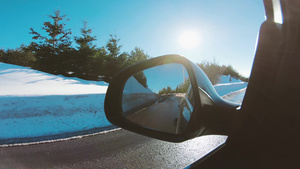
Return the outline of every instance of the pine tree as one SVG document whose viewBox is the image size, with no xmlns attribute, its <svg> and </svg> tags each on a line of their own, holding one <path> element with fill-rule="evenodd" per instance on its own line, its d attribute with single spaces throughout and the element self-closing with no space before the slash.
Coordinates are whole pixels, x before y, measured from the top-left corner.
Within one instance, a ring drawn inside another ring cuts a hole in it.
<svg viewBox="0 0 300 169">
<path fill-rule="evenodd" d="M 15 49 L 7 49 L 6 51 L 4 50 L 0 50 L 0 62 L 8 63 L 13 64 L 19 65 L 22 66 L 32 67 L 36 59 L 34 54 L 31 52 L 27 50 L 27 46 L 26 46 L 22 44 L 21 46 Z"/>
<path fill-rule="evenodd" d="M 5 55 L 6 53 L 4 49 L 0 49 L 0 62 L 4 62 Z"/>
<path fill-rule="evenodd" d="M 107 48 L 109 52 L 108 55 L 111 58 L 115 58 L 119 56 L 120 54 L 121 46 L 117 43 L 121 40 L 119 39 L 118 39 L 116 35 L 110 35 L 110 38 L 107 44 L 106 43 L 106 48 Z"/>
<path fill-rule="evenodd" d="M 131 51 L 128 57 L 127 64 L 128 66 L 139 62 L 145 60 L 146 60 L 150 57 L 140 48 L 139 47 L 135 47 L 134 50 Z"/>
<path fill-rule="evenodd" d="M 70 71 L 70 67 L 71 63 L 70 62 L 73 51 L 71 47 L 71 43 L 70 38 L 71 33 L 70 29 L 65 29 L 66 24 L 62 21 L 67 20 L 65 15 L 61 15 L 60 11 L 56 10 L 53 15 L 49 15 L 53 22 L 48 21 L 44 22 L 42 29 L 48 34 L 44 36 L 37 32 L 32 28 L 30 28 L 33 40 L 39 40 L 39 44 L 34 42 L 32 42 L 29 48 L 33 50 L 31 51 L 36 54 L 37 60 L 35 68 L 49 73 L 67 75 Z"/>
<path fill-rule="evenodd" d="M 79 45 L 77 48 L 78 49 L 77 53 L 74 57 L 73 64 L 72 63 L 74 74 L 78 77 L 86 79 L 91 79 L 91 78 L 96 80 L 99 72 L 95 70 L 96 66 L 93 64 L 99 63 L 99 59 L 105 59 L 102 57 L 98 57 L 97 50 L 95 45 L 93 45 L 93 41 L 96 41 L 96 36 L 91 36 L 92 30 L 88 28 L 87 27 L 87 21 L 83 21 L 83 28 L 81 28 L 81 37 L 79 37 L 75 36 L 74 38 L 75 42 Z"/>
<path fill-rule="evenodd" d="M 64 23 L 59 23 L 64 20 L 68 21 L 68 19 L 65 19 L 66 15 L 61 15 L 59 10 L 55 10 L 57 11 L 54 11 L 54 15 L 49 15 L 49 17 L 53 20 L 52 24 L 50 21 L 44 22 L 42 29 L 46 31 L 48 34 L 47 36 L 43 36 L 32 28 L 30 28 L 31 32 L 29 33 L 35 35 L 31 38 L 35 40 L 40 40 L 40 44 L 42 44 L 46 46 L 49 46 L 54 52 L 58 52 L 63 49 L 67 48 L 71 46 L 71 43 L 69 35 L 71 35 L 71 30 L 69 29 L 65 29 L 66 24 Z"/>
<path fill-rule="evenodd" d="M 83 25 L 84 25 L 82 29 L 81 28 L 81 33 L 82 37 L 79 37 L 75 36 L 75 42 L 79 45 L 78 50 L 91 49 L 95 49 L 95 47 L 97 46 L 93 45 L 93 41 L 96 41 L 96 36 L 91 36 L 92 30 L 88 28 L 87 27 L 87 21 L 83 21 Z"/>
<path fill-rule="evenodd" d="M 120 53 L 121 47 L 118 43 L 120 39 L 117 38 L 117 36 L 110 35 L 110 38 L 106 45 L 108 52 L 106 59 L 105 70 L 104 74 L 105 78 L 104 80 L 108 82 L 109 82 L 111 77 L 112 77 L 119 71 L 125 67 L 126 67 L 126 63 L 128 55 L 127 53 Z"/>
<path fill-rule="evenodd" d="M 106 68 L 105 64 L 106 65 L 107 52 L 105 48 L 103 46 L 102 48 L 96 49 L 96 53 L 93 55 L 88 57 L 87 62 L 85 66 L 86 70 L 85 74 L 85 78 L 89 79 L 90 80 L 103 80 L 103 76 L 105 75 Z"/>
</svg>

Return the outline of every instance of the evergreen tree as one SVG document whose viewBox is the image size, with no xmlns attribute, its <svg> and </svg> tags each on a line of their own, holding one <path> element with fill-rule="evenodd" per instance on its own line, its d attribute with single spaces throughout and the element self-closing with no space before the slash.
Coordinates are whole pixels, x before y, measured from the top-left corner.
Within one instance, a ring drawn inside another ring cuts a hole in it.
<svg viewBox="0 0 300 169">
<path fill-rule="evenodd" d="M 57 11 L 54 11 L 54 15 L 49 15 L 49 16 L 53 21 L 52 23 L 48 21 L 44 23 L 42 29 L 46 31 L 48 34 L 48 36 L 43 36 L 32 28 L 30 28 L 31 32 L 29 33 L 35 35 L 31 38 L 35 40 L 40 40 L 40 44 L 41 43 L 45 45 L 49 45 L 52 50 L 56 52 L 58 52 L 58 50 L 64 49 L 70 47 L 71 43 L 69 35 L 71 35 L 71 30 L 69 29 L 65 29 L 66 24 L 64 23 L 59 23 L 61 22 L 65 19 L 66 15 L 61 15 L 59 10 L 55 10 Z M 68 21 L 68 19 L 65 20 Z"/>
<path fill-rule="evenodd" d="M 105 74 L 106 63 L 107 53 L 106 49 L 103 46 L 102 48 L 96 49 L 96 53 L 94 55 L 88 56 L 87 61 L 85 66 L 86 70 L 85 74 L 85 78 L 89 80 L 103 80 L 103 77 Z"/>
<path fill-rule="evenodd" d="M 217 64 L 215 60 L 212 62 L 204 61 L 201 63 L 197 65 L 203 70 L 210 80 L 212 84 L 214 84 L 218 83 L 219 79 L 220 79 L 221 75 L 229 75 L 234 78 L 239 79 L 243 81 L 248 82 L 249 79 L 241 75 L 230 65 L 226 66 L 225 65 L 219 66 L 221 65 Z"/>
<path fill-rule="evenodd" d="M 173 93 L 173 91 L 171 87 L 169 85 L 167 88 L 167 93 Z"/>
<path fill-rule="evenodd" d="M 82 29 L 81 28 L 81 33 L 82 37 L 79 37 L 75 36 L 75 42 L 79 45 L 78 50 L 93 49 L 97 46 L 93 45 L 93 41 L 96 41 L 96 36 L 91 36 L 92 30 L 88 28 L 87 27 L 87 21 L 83 21 L 83 25 L 84 25 Z"/>
<path fill-rule="evenodd" d="M 70 37 L 71 33 L 70 29 L 65 29 L 66 24 L 62 21 L 67 20 L 65 15 L 61 15 L 59 10 L 55 10 L 53 15 L 49 15 L 53 22 L 48 21 L 44 22 L 42 29 L 47 32 L 47 36 L 44 36 L 37 32 L 33 28 L 29 28 L 31 32 L 29 33 L 33 35 L 32 39 L 39 40 L 39 44 L 35 43 L 36 42 L 31 43 L 30 48 L 36 54 L 37 60 L 37 64 L 35 67 L 40 70 L 55 74 L 61 74 L 65 75 L 68 74 L 69 67 L 70 63 L 70 54 L 73 53 L 73 49 L 70 48 L 71 44 Z"/>
<path fill-rule="evenodd" d="M 106 43 L 106 47 L 109 53 L 108 52 L 108 57 L 111 58 L 116 58 L 120 55 L 121 45 L 120 45 L 117 43 L 121 40 L 115 35 L 110 35 L 110 38 L 107 44 Z"/>
<path fill-rule="evenodd" d="M 0 62 L 2 62 L 12 64 L 29 67 L 32 67 L 36 59 L 34 54 L 31 52 L 27 50 L 26 51 L 27 47 L 28 46 L 22 45 L 21 46 L 15 49 L 7 49 L 6 51 L 4 50 L 0 50 Z"/>
<path fill-rule="evenodd" d="M 136 73 L 133 75 L 134 77 L 143 87 L 148 88 L 147 79 L 143 71 L 139 71 L 141 72 Z"/>
<path fill-rule="evenodd" d="M 197 65 L 205 72 L 205 73 L 213 85 L 217 83 L 220 79 L 221 75 L 222 75 L 224 70 L 224 66 L 219 66 L 219 64 L 214 60 L 213 62 L 205 61 L 201 61 L 203 62 Z"/>
<path fill-rule="evenodd" d="M 104 57 L 100 57 L 101 53 L 102 54 L 101 50 L 97 53 L 96 47 L 97 46 L 93 45 L 93 41 L 97 41 L 95 36 L 91 36 L 92 30 L 88 28 L 87 27 L 87 21 L 83 21 L 83 27 L 81 30 L 81 37 L 79 37 L 75 36 L 75 42 L 79 45 L 77 48 L 78 50 L 76 55 L 74 55 L 73 66 L 72 64 L 73 68 L 74 74 L 78 77 L 86 79 L 96 78 L 95 81 L 97 78 L 96 74 L 100 73 L 95 70 L 95 66 L 92 64 L 97 64 L 100 59 L 104 59 Z M 92 71 L 96 71 L 96 72 L 92 73 Z M 92 70 L 91 69 L 90 71 L 91 67 L 93 67 Z"/>
<path fill-rule="evenodd" d="M 4 49 L 0 49 L 0 62 L 4 62 L 5 52 L 5 50 Z"/>
<path fill-rule="evenodd" d="M 134 50 L 132 50 L 128 57 L 127 64 L 128 66 L 139 62 L 145 60 L 147 60 L 149 57 L 141 48 L 137 47 L 135 47 Z"/>
<path fill-rule="evenodd" d="M 187 92 L 190 85 L 190 81 L 189 78 L 187 78 L 183 81 L 185 82 L 182 82 L 178 85 L 177 86 L 175 90 L 175 93 L 186 93 Z"/>
<path fill-rule="evenodd" d="M 110 80 L 117 72 L 126 67 L 126 63 L 128 55 L 127 53 L 120 53 L 121 47 L 118 43 L 120 39 L 117 38 L 117 36 L 110 35 L 110 38 L 107 44 L 106 43 L 106 47 L 108 51 L 106 59 L 105 69 L 104 76 L 105 76 L 104 80 L 108 82 L 110 81 Z"/>
<path fill-rule="evenodd" d="M 238 72 L 230 65 L 228 66 L 226 66 L 224 71 L 223 74 L 225 75 L 229 75 L 234 78 L 238 79 L 240 76 Z"/>
</svg>

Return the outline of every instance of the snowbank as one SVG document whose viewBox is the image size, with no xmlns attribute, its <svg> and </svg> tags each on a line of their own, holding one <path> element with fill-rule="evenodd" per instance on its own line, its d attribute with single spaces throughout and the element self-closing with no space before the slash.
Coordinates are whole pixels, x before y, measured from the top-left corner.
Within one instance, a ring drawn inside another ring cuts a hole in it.
<svg viewBox="0 0 300 169">
<path fill-rule="evenodd" d="M 1 109 L 0 117 L 1 121 L 0 125 L 1 131 L 0 139 L 34 137 L 54 135 L 65 133 L 78 132 L 76 131 L 88 130 L 100 127 L 105 127 L 111 125 L 106 119 L 103 106 L 104 94 L 96 94 L 92 95 L 83 95 L 61 96 L 56 96 L 20 97 L 0 97 Z"/>
<path fill-rule="evenodd" d="M 150 89 L 146 88 L 143 86 L 142 86 L 133 76 L 129 78 L 126 83 L 123 91 L 124 94 L 128 94 L 141 93 L 153 93 Z"/>
<path fill-rule="evenodd" d="M 127 113 L 131 111 L 142 109 L 144 107 L 146 107 L 156 102 L 158 99 L 159 98 L 157 94 L 153 92 L 148 88 L 146 88 L 137 81 L 134 77 L 130 77 L 127 81 L 124 88 L 123 92 L 122 103 L 123 110 L 126 114 Z"/>
<path fill-rule="evenodd" d="M 222 75 L 219 80 L 217 84 L 232 83 L 233 83 L 244 82 L 239 79 L 237 79 L 233 77 L 232 77 L 229 75 Z"/>
<path fill-rule="evenodd" d="M 238 79 L 232 78 L 231 78 L 229 74 L 228 76 L 222 75 L 218 84 L 214 85 L 214 87 L 218 94 L 222 97 L 223 97 L 227 95 L 232 93 L 233 92 L 241 90 L 246 88 L 248 84 L 247 82 L 244 82 Z"/>
<path fill-rule="evenodd" d="M 97 93 L 102 94 L 106 92 L 108 84 L 104 82 L 100 82 L 88 81 L 76 78 L 68 78 L 61 76 L 57 76 L 20 66 L 2 63 L 0 61 L 0 96 L 34 96 L 57 95 L 65 95 L 88 94 L 95 94 Z"/>
<path fill-rule="evenodd" d="M 91 130 L 95 130 L 112 126 L 105 117 L 104 110 L 104 99 L 108 84 L 104 82 L 100 82 L 88 81 L 76 78 L 68 78 L 61 76 L 57 76 L 38 71 L 29 68 L 8 64 L 0 63 L 0 144 L 20 142 L 26 138 L 32 138 L 27 140 L 32 141 L 41 140 L 45 137 L 52 139 L 48 136 L 55 136 L 64 137 L 65 133 L 76 133 L 84 131 L 87 132 Z M 71 134 L 67 136 L 75 136 Z"/>
</svg>

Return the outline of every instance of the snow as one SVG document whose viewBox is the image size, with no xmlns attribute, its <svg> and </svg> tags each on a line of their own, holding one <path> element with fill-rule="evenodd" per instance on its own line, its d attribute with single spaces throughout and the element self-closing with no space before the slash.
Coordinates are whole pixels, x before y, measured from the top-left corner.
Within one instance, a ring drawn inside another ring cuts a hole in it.
<svg viewBox="0 0 300 169">
<path fill-rule="evenodd" d="M 103 127 L 111 125 L 106 119 L 104 114 L 103 107 L 104 94 L 92 94 L 88 95 L 55 96 L 24 97 L 0 97 L 1 109 L 0 117 L 1 121 L 0 125 L 1 131 L 0 139 L 7 138 L 14 138 L 37 137 L 47 135 L 54 135 L 62 133 L 68 133 L 76 131 L 87 130 L 99 127 Z"/>
<path fill-rule="evenodd" d="M 4 63 L 0 63 L 0 85 L 1 89 L 0 92 L 0 96 L 34 96 L 41 95 L 39 96 L 52 95 L 67 95 L 86 94 L 105 93 L 108 85 L 104 82 L 98 82 L 82 80 L 77 78 L 68 78 L 61 76 L 56 76 L 24 67 Z"/>
<path fill-rule="evenodd" d="M 140 107 L 142 105 L 147 105 L 147 103 L 152 102 L 152 103 L 156 101 L 158 98 L 157 94 L 148 88 L 146 88 L 141 84 L 132 76 L 127 80 L 127 81 L 124 87 L 123 92 L 122 103 L 122 107 L 124 112 L 130 111 L 136 108 L 136 107 Z"/>
<path fill-rule="evenodd" d="M 226 98 L 226 95 L 228 95 L 232 93 L 233 92 L 238 91 L 244 89 L 246 89 L 248 84 L 247 82 L 244 82 L 238 79 L 232 78 L 231 78 L 229 74 L 228 76 L 222 75 L 218 84 L 214 85 L 214 87 L 217 92 L 221 97 Z"/>
<path fill-rule="evenodd" d="M 237 79 L 233 77 L 232 77 L 229 75 L 222 75 L 220 78 L 219 82 L 217 84 L 231 83 L 244 82 L 239 79 Z"/>
<path fill-rule="evenodd" d="M 65 137 L 65 133 L 69 133 L 67 136 L 69 137 L 78 135 L 87 133 L 103 131 L 102 129 L 113 128 L 114 126 L 108 122 L 105 116 L 104 109 L 104 100 L 108 84 L 104 82 L 89 81 L 76 78 L 71 78 L 58 75 L 58 76 L 42 72 L 25 67 L 2 63 L 0 61 L 0 144 L 17 143 L 23 143 L 25 138 L 26 142 L 46 140 L 56 138 L 61 138 Z M 228 99 L 233 98 L 233 91 L 237 91 L 245 88 L 248 84 L 237 80 L 229 81 L 230 77 L 221 77 L 221 81 L 215 87 L 220 96 Z M 144 91 L 141 93 L 153 93 L 148 89 L 141 89 L 136 85 L 133 90 Z M 138 84 L 131 79 L 131 84 Z"/>
<path fill-rule="evenodd" d="M 125 85 L 123 93 L 126 94 L 142 93 L 153 93 L 150 89 L 146 88 L 139 83 L 132 75 L 127 81 Z"/>
<path fill-rule="evenodd" d="M 105 117 L 104 110 L 104 99 L 108 84 L 103 82 L 88 81 L 76 78 L 67 78 L 63 76 L 57 76 L 38 71 L 28 68 L 4 63 L 0 63 L 0 143 L 5 143 L 5 140 L 15 138 L 36 138 L 54 135 L 59 135 L 65 133 L 72 133 L 82 131 L 87 131 L 112 126 Z"/>
</svg>

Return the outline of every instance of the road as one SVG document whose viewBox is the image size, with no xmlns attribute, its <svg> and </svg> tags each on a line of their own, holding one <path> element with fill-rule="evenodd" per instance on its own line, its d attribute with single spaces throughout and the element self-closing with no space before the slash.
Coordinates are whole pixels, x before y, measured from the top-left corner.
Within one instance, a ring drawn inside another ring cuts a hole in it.
<svg viewBox="0 0 300 169">
<path fill-rule="evenodd" d="M 161 101 L 160 101 L 127 116 L 127 119 L 134 122 L 147 127 L 170 133 L 176 133 L 176 126 L 174 123 L 176 118 L 178 118 L 178 114 L 180 113 L 180 110 L 178 106 L 182 97 L 174 96 L 164 96 L 160 98 Z"/>
<path fill-rule="evenodd" d="M 6 147 L 0 146 L 0 169 L 20 168 L 24 169 L 39 168 L 54 168 L 71 169 L 94 168 L 160 168 L 183 168 L 187 166 L 202 157 L 209 152 L 226 141 L 227 136 L 204 136 L 200 137 L 180 143 L 171 143 L 150 138 L 143 136 L 121 129 L 119 129 L 109 132 L 100 133 L 80 138 L 61 141 L 57 141 L 46 143 L 27 145 Z M 232 95 L 230 99 L 235 99 Z"/>
<path fill-rule="evenodd" d="M 37 168 L 60 168 L 65 169 L 76 168 L 80 169 L 85 168 L 183 168 L 200 158 L 221 144 L 226 140 L 226 136 L 205 136 L 201 137 L 181 143 L 171 143 L 150 138 L 121 129 L 112 132 L 94 135 L 76 139 L 31 145 L 10 147 L 0 147 L 0 169 L 20 168 L 24 169 Z"/>
</svg>

